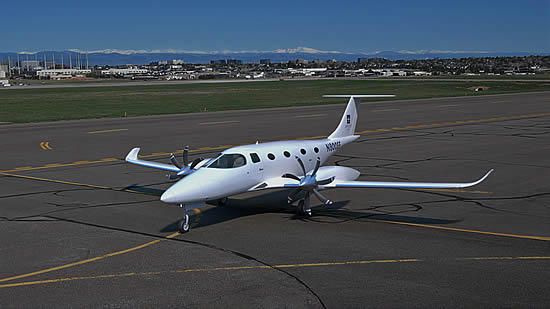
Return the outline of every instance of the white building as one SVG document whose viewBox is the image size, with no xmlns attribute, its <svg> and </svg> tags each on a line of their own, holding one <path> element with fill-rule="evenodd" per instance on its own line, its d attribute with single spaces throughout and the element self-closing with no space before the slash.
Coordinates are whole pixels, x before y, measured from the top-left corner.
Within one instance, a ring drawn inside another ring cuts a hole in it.
<svg viewBox="0 0 550 309">
<path fill-rule="evenodd" d="M 47 70 L 43 70 L 37 71 L 37 75 L 41 78 L 51 78 L 55 77 L 68 78 L 74 76 L 80 76 L 92 73 L 90 69 L 49 69 Z"/>
<path fill-rule="evenodd" d="M 121 69 L 112 68 L 107 70 L 102 70 L 100 71 L 101 75 L 133 75 L 142 74 L 146 74 L 150 71 L 147 69 L 131 68 L 127 68 Z"/>
</svg>

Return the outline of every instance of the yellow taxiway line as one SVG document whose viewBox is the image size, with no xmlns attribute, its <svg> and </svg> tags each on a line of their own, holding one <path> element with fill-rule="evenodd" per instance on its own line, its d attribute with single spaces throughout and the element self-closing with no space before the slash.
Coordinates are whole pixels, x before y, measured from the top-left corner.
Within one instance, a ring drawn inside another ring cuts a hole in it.
<svg viewBox="0 0 550 309">
<path fill-rule="evenodd" d="M 144 194 L 149 194 L 144 192 L 133 190 L 121 188 L 117 188 L 98 185 L 89 184 L 74 182 L 60 180 L 38 177 L 32 176 L 22 175 L 0 172 L 0 175 L 3 175 L 9 177 L 28 179 L 40 181 L 50 182 L 70 185 L 86 187 L 97 189 L 101 189 L 126 192 Z"/>
<path fill-rule="evenodd" d="M 94 134 L 105 133 L 116 132 L 123 131 L 127 131 L 130 129 L 109 129 L 111 130 L 106 130 L 96 131 L 86 132 L 89 134 Z"/>
<path fill-rule="evenodd" d="M 0 282 L 4 282 L 23 278 L 37 275 L 58 270 L 67 268 L 88 263 L 123 254 L 138 250 L 158 243 L 164 239 L 168 239 L 173 238 L 179 235 L 181 233 L 177 232 L 167 236 L 165 238 L 152 241 L 148 242 L 144 244 L 127 249 L 119 251 L 88 259 L 55 267 L 50 268 L 25 274 L 15 276 L 6 278 L 0 279 Z"/>
<path fill-rule="evenodd" d="M 475 230 L 464 229 L 460 228 L 446 227 L 441 226 L 424 224 L 405 222 L 387 220 L 373 219 L 365 219 L 368 221 L 385 223 L 403 225 L 435 229 L 454 231 L 472 233 L 488 235 L 497 236 L 517 238 L 526 239 L 546 241 L 550 241 L 550 237 L 543 236 L 525 235 L 510 234 L 506 233 L 491 232 Z"/>
<path fill-rule="evenodd" d="M 222 124 L 237 123 L 241 122 L 237 120 L 229 120 L 228 121 L 224 121 L 208 122 L 204 122 L 198 124 L 200 125 L 207 125 Z"/>
<path fill-rule="evenodd" d="M 311 115 L 304 115 L 294 116 L 294 118 L 305 118 L 318 117 L 322 117 L 328 115 L 326 114 L 313 114 Z"/>
<path fill-rule="evenodd" d="M 355 134 L 365 134 L 406 130 L 424 128 L 428 128 L 444 126 L 471 124 L 498 121 L 519 119 L 546 116 L 550 116 L 550 112 L 540 113 L 519 115 L 468 120 L 449 122 L 426 124 L 414 125 L 401 127 L 385 128 L 360 131 Z M 104 159 L 89 161 L 80 161 L 69 163 L 57 163 L 34 167 L 28 166 L 15 168 L 8 170 L 0 171 L 8 173 L 13 172 L 46 169 L 56 167 L 62 167 L 79 165 L 101 163 L 114 161 L 118 161 L 121 159 L 111 158 L 104 158 Z M 236 145 L 220 145 L 222 146 L 208 147 L 204 147 L 197 149 L 190 150 L 190 152 L 217 150 L 229 148 Z M 161 156 L 167 156 L 171 153 L 177 154 L 184 152 L 182 150 L 171 152 L 159 152 L 148 155 L 141 155 L 138 157 L 143 158 Z M 298 140 L 325 138 L 328 136 L 314 136 L 310 137 L 295 138 Z M 222 123 L 222 122 L 209 122 L 201 124 L 209 124 Z"/>
<path fill-rule="evenodd" d="M 370 260 L 349 261 L 337 262 L 308 263 L 298 264 L 288 264 L 268 266 L 264 265 L 254 266 L 216 267 L 210 268 L 182 269 L 178 270 L 138 272 L 134 272 L 117 274 L 108 274 L 91 276 L 71 277 L 53 279 L 2 284 L 0 288 L 4 288 L 24 286 L 63 282 L 69 281 L 114 278 L 141 276 L 148 276 L 170 274 L 198 272 L 209 272 L 250 270 L 261 270 L 291 268 L 322 267 L 344 266 L 353 265 L 378 264 L 392 264 L 403 263 L 428 262 L 428 259 L 413 259 L 402 259 Z M 495 261 L 524 260 L 549 260 L 550 256 L 522 256 L 514 257 L 507 256 L 503 257 L 476 257 L 456 258 L 452 260 L 456 262 L 465 261 Z"/>
</svg>

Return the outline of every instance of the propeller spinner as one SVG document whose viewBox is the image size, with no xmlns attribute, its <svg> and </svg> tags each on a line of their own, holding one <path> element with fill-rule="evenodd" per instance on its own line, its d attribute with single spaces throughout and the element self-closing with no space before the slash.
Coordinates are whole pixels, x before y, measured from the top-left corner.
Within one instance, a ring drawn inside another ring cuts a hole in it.
<svg viewBox="0 0 550 309">
<path fill-rule="evenodd" d="M 196 171 L 195 168 L 203 159 L 204 158 L 197 158 L 194 160 L 189 164 L 188 161 L 189 146 L 185 146 L 183 152 L 182 156 L 183 162 L 183 166 L 179 163 L 173 154 L 170 155 L 170 160 L 174 166 L 175 166 L 181 170 L 179 171 L 178 171 L 176 175 L 168 175 L 169 180 L 170 179 L 175 179 L 184 177 L 191 174 Z"/>
<path fill-rule="evenodd" d="M 305 196 L 303 200 L 303 205 L 301 205 L 304 213 L 310 214 L 310 195 L 312 194 L 316 196 L 316 198 L 326 205 L 332 204 L 332 201 L 325 197 L 318 191 L 318 187 L 324 185 L 331 183 L 334 179 L 334 177 L 322 180 L 317 180 L 316 176 L 319 169 L 321 162 L 319 157 L 314 168 L 311 174 L 308 174 L 306 170 L 302 160 L 296 156 L 296 158 L 305 176 L 301 177 L 301 178 L 293 174 L 288 173 L 283 175 L 282 177 L 289 178 L 299 181 L 299 184 L 297 188 L 289 194 L 288 199 L 288 203 L 290 204 L 294 202 L 294 198 L 302 191 L 305 191 Z"/>
</svg>

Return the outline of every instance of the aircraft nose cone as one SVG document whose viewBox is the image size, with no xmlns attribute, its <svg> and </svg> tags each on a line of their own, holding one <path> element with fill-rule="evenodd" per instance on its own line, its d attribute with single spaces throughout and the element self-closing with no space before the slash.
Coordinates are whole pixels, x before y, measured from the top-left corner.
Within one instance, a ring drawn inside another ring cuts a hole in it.
<svg viewBox="0 0 550 309">
<path fill-rule="evenodd" d="M 205 200 L 204 191 L 200 182 L 196 179 L 192 180 L 190 176 L 187 177 L 179 181 L 164 192 L 161 197 L 160 200 L 165 203 L 180 204 L 203 201 Z"/>
<path fill-rule="evenodd" d="M 170 190 L 173 188 L 171 187 L 162 194 L 160 200 L 165 203 L 177 203 L 176 199 L 176 195 L 174 190 Z"/>
</svg>

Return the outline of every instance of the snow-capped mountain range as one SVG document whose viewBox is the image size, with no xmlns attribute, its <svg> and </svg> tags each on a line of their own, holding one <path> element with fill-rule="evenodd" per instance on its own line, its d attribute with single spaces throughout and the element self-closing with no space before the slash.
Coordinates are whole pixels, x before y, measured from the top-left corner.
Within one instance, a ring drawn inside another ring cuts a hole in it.
<svg viewBox="0 0 550 309">
<path fill-rule="evenodd" d="M 326 60 L 333 59 L 343 61 L 357 61 L 357 58 L 371 58 L 378 57 L 393 60 L 401 60 L 447 58 L 485 57 L 508 56 L 550 55 L 550 53 L 530 52 L 505 52 L 471 51 L 422 50 L 412 51 L 407 50 L 393 51 L 352 52 L 319 50 L 307 47 L 295 47 L 297 48 L 277 49 L 268 51 L 254 50 L 246 50 L 236 51 L 228 50 L 216 51 L 182 50 L 171 49 L 161 50 L 121 50 L 117 49 L 89 50 L 70 49 L 65 51 L 51 51 L 33 52 L 25 51 L 17 53 L 11 52 L 0 52 L 0 61 L 4 61 L 10 58 L 13 63 L 19 54 L 19 60 L 35 60 L 43 61 L 45 54 L 48 62 L 54 57 L 59 64 L 63 55 L 64 62 L 68 63 L 69 55 L 73 56 L 73 62 L 77 54 L 88 54 L 89 65 L 149 64 L 150 62 L 174 59 L 181 59 L 188 63 L 208 63 L 212 60 L 227 59 L 239 59 L 246 63 L 257 62 L 261 59 L 269 59 L 273 62 L 284 62 L 297 59 L 313 60 L 318 59 Z"/>
</svg>

